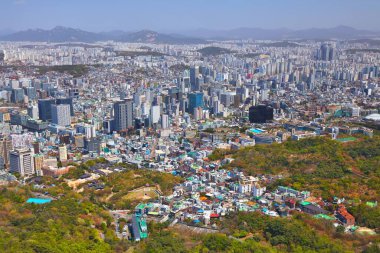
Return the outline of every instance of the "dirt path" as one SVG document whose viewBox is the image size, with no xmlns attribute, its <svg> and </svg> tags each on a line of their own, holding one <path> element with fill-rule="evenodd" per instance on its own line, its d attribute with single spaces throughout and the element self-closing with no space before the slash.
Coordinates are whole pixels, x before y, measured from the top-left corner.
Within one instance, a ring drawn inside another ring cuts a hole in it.
<svg viewBox="0 0 380 253">
<path fill-rule="evenodd" d="M 113 198 L 111 197 L 115 194 L 114 193 L 111 188 L 111 194 L 110 195 L 106 197 L 105 201 L 107 202 L 111 199 L 109 198 Z"/>
</svg>

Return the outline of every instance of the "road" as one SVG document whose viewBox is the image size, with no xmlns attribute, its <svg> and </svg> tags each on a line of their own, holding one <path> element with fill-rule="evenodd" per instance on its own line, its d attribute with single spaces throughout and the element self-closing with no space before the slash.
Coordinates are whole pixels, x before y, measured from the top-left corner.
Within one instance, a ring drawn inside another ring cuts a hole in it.
<svg viewBox="0 0 380 253">
<path fill-rule="evenodd" d="M 132 216 L 129 214 L 127 214 L 131 211 L 127 210 L 110 210 L 110 212 L 112 216 L 114 219 L 115 228 L 115 232 L 118 238 L 122 240 L 122 239 L 126 239 L 126 238 L 123 234 L 118 231 L 120 231 L 119 224 L 119 219 L 122 218 L 123 218 L 128 221 Z"/>
</svg>

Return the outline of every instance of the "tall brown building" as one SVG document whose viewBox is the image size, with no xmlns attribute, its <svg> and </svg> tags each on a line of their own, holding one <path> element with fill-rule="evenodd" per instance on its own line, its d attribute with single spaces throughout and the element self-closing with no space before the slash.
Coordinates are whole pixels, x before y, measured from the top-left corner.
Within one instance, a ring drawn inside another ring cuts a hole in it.
<svg viewBox="0 0 380 253">
<path fill-rule="evenodd" d="M 5 168 L 9 168 L 9 152 L 13 150 L 12 142 L 9 138 L 2 136 L 0 138 L 0 157 L 3 159 Z"/>
</svg>

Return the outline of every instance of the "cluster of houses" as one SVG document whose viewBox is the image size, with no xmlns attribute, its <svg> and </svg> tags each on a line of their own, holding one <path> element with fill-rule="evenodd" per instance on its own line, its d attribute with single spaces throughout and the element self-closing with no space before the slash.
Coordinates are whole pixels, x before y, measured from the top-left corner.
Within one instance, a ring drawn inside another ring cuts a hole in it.
<svg viewBox="0 0 380 253">
<path fill-rule="evenodd" d="M 311 195 L 310 191 L 300 191 L 284 186 L 279 186 L 272 190 L 268 190 L 265 186 L 272 180 L 277 179 L 269 176 L 261 176 L 257 177 L 245 176 L 242 172 L 220 169 L 218 170 L 205 170 L 199 173 L 194 174 L 186 179 L 186 181 L 174 187 L 173 194 L 163 197 L 156 201 L 145 204 L 139 204 L 136 208 L 136 213 L 142 214 L 146 217 L 155 219 L 163 222 L 168 220 L 174 224 L 181 223 L 190 226 L 197 226 L 212 229 L 219 229 L 216 220 L 222 219 L 227 215 L 237 211 L 250 212 L 259 212 L 265 215 L 276 217 L 283 217 L 290 216 L 296 212 L 302 212 L 308 214 L 314 218 L 330 220 L 337 226 L 344 226 L 347 232 L 355 230 L 355 218 L 347 210 L 344 204 L 345 200 L 336 198 L 331 203 Z"/>
</svg>

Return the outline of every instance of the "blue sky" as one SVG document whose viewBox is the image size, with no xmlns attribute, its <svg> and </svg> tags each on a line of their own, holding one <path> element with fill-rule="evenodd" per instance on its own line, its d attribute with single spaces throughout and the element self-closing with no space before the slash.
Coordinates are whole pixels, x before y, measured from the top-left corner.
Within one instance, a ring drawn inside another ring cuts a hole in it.
<svg viewBox="0 0 380 253">
<path fill-rule="evenodd" d="M 91 31 L 105 31 L 118 29 L 127 31 L 143 29 L 150 29 L 160 31 L 172 31 L 191 30 L 200 28 L 217 29 L 227 29 L 241 27 L 277 28 L 284 27 L 295 29 L 318 27 L 333 27 L 339 25 L 345 25 L 363 29 L 379 30 L 380 16 L 380 0 L 247 0 L 0 0 L 0 29 L 7 29 L 20 30 L 30 28 L 50 28 L 60 25 L 83 29 Z"/>
</svg>

